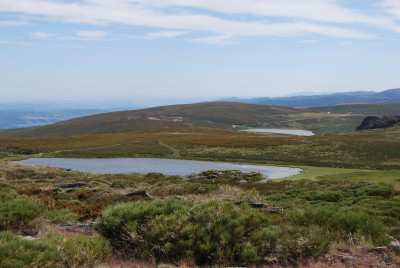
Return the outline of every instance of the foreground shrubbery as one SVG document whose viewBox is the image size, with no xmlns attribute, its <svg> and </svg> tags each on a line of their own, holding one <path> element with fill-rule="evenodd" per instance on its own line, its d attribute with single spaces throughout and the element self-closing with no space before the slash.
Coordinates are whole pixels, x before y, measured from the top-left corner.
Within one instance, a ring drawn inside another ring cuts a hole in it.
<svg viewBox="0 0 400 268">
<path fill-rule="evenodd" d="M 23 195 L 18 195 L 15 193 L 0 192 L 0 230 L 5 230 L 20 231 L 28 228 L 32 228 L 36 227 L 37 223 L 36 219 L 45 209 L 43 204 L 33 199 Z"/>
<path fill-rule="evenodd" d="M 104 238 L 100 236 L 90 236 L 82 234 L 78 234 L 74 236 L 70 237 L 66 237 L 61 234 L 53 234 L 51 233 L 46 236 L 44 240 L 49 244 L 56 248 L 64 254 L 66 260 L 65 262 L 67 267 L 92 267 L 101 264 L 111 256 L 112 249 L 108 241 Z"/>
<path fill-rule="evenodd" d="M 368 216 L 360 213 L 338 213 L 325 209 L 291 213 L 288 218 L 282 222 L 281 218 L 261 210 L 251 208 L 246 205 L 237 206 L 231 203 L 214 200 L 205 201 L 196 205 L 171 198 L 164 200 L 120 204 L 106 210 L 101 220 L 96 227 L 101 234 L 110 240 L 115 248 L 137 258 L 155 258 L 159 261 L 166 261 L 171 262 L 179 259 L 190 258 L 194 259 L 197 264 L 216 263 L 224 264 L 233 263 L 240 263 L 245 264 L 273 260 L 281 262 L 291 262 L 305 258 L 318 256 L 327 252 L 332 242 L 342 240 L 349 234 L 359 235 L 377 244 L 382 244 L 386 243 L 383 226 Z"/>
<path fill-rule="evenodd" d="M 289 214 L 289 221 L 293 224 L 304 226 L 310 226 L 314 225 L 319 226 L 325 230 L 331 232 L 336 232 L 344 238 L 347 234 L 362 236 L 376 245 L 383 245 L 389 242 L 384 230 L 383 225 L 375 220 L 370 216 L 359 212 L 342 212 L 337 210 L 336 208 L 330 209 L 326 207 L 315 207 L 307 209 L 303 212 L 296 211 Z"/>
<path fill-rule="evenodd" d="M 65 256 L 54 247 L 47 243 L 43 242 L 23 240 L 9 232 L 0 232 L 0 267 L 60 267 L 64 266 Z"/>
</svg>

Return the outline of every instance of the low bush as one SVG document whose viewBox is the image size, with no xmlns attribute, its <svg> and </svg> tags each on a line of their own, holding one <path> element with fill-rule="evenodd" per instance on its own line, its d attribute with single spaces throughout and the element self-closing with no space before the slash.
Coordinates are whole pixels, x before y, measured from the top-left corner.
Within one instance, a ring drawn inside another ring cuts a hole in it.
<svg viewBox="0 0 400 268">
<path fill-rule="evenodd" d="M 44 213 L 44 217 L 52 223 L 55 224 L 59 224 L 68 222 L 72 222 L 76 221 L 79 217 L 80 216 L 73 211 L 69 209 L 61 209 L 59 210 L 55 209 L 51 209 L 53 210 L 48 210 Z"/>
<path fill-rule="evenodd" d="M 394 196 L 395 192 L 393 188 L 393 186 L 379 185 L 380 186 L 376 185 L 373 186 L 363 187 L 358 190 L 357 193 L 358 196 L 364 195 L 371 196 L 380 196 L 388 199 Z"/>
<path fill-rule="evenodd" d="M 332 232 L 316 224 L 311 228 L 281 223 L 274 225 L 273 216 L 262 210 L 252 208 L 245 204 L 238 206 L 232 203 L 209 200 L 195 205 L 190 202 L 170 198 L 163 200 L 157 200 L 150 202 L 139 201 L 134 203 L 119 204 L 106 210 L 96 228 L 102 235 L 109 239 L 115 248 L 136 258 L 154 258 L 158 261 L 173 262 L 184 259 L 194 259 L 198 265 L 211 264 L 218 264 L 222 265 L 259 263 L 269 256 L 274 256 L 284 262 L 294 262 L 299 259 L 324 254 L 329 250 L 330 243 L 335 239 Z"/>
<path fill-rule="evenodd" d="M 65 261 L 65 256 L 54 247 L 45 242 L 37 241 L 26 241 L 7 231 L 8 232 L 0 232 L 0 267 L 48 267 L 64 267 Z"/>
<path fill-rule="evenodd" d="M 82 234 L 78 234 L 74 236 L 70 237 L 65 237 L 64 235 L 51 233 L 46 236 L 45 241 L 57 248 L 66 256 L 66 263 L 68 267 L 92 267 L 99 264 L 103 263 L 109 259 L 112 253 L 112 249 L 109 242 L 104 238 L 100 236 L 90 236 Z"/>
<path fill-rule="evenodd" d="M 22 231 L 23 230 L 36 227 L 37 223 L 36 219 L 41 216 L 45 209 L 43 204 L 39 202 L 32 198 L 28 197 L 24 195 L 18 195 L 15 193 L 10 193 L 0 192 L 0 230 Z"/>
<path fill-rule="evenodd" d="M 315 225 L 327 230 L 344 234 L 358 234 L 369 240 L 375 245 L 383 246 L 389 242 L 385 234 L 382 224 L 371 217 L 363 213 L 350 211 L 346 212 L 338 211 L 337 208 L 316 207 L 306 209 L 304 212 L 292 211 L 288 216 L 289 222 L 295 225 L 306 226 Z"/>
</svg>

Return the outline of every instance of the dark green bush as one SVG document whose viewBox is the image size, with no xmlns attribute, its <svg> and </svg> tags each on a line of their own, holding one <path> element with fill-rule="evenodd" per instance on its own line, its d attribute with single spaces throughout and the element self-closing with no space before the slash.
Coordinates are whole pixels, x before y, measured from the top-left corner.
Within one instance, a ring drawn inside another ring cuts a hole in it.
<svg viewBox="0 0 400 268">
<path fill-rule="evenodd" d="M 64 267 L 65 257 L 54 247 L 44 242 L 36 241 L 27 241 L 21 239 L 9 232 L 0 232 L 0 267 L 48 267 Z"/>
<path fill-rule="evenodd" d="M 173 262 L 182 259 L 194 259 L 198 265 L 211 264 L 218 264 L 222 265 L 259 263 L 269 256 L 274 256 L 282 262 L 294 262 L 300 259 L 325 254 L 329 249 L 331 242 L 338 239 L 334 231 L 340 227 L 328 229 L 325 223 L 329 220 L 326 216 L 323 222 L 310 221 L 301 214 L 292 217 L 292 224 L 273 225 L 272 216 L 265 211 L 252 208 L 245 204 L 238 206 L 232 203 L 210 200 L 195 205 L 190 202 L 183 202 L 176 199 L 170 198 L 163 200 L 157 200 L 150 202 L 139 201 L 135 203 L 126 203 L 117 205 L 106 210 L 96 228 L 102 235 L 109 239 L 115 248 L 137 258 L 155 258 L 159 261 Z"/>
<path fill-rule="evenodd" d="M 28 197 L 24 195 L 18 195 L 15 193 L 10 193 L 0 192 L 0 230 L 6 230 L 19 231 L 35 227 L 37 223 L 36 220 L 45 210 L 44 205 L 32 198 Z"/>
<path fill-rule="evenodd" d="M 260 212 L 245 205 L 238 207 L 230 203 L 222 203 L 216 200 L 211 200 L 199 204 L 192 209 L 190 220 L 184 227 L 181 233 L 180 243 L 188 256 L 196 259 L 198 263 L 205 263 L 209 262 L 210 258 L 215 262 L 222 262 L 233 258 L 244 263 L 253 263 L 261 260 L 259 245 L 250 239 L 254 232 L 259 232 L 269 225 L 270 221 L 266 214 Z"/>
<path fill-rule="evenodd" d="M 142 202 L 120 204 L 106 210 L 96 228 L 102 235 L 111 240 L 113 246 L 137 257 L 155 257 L 159 260 L 171 261 L 183 258 L 194 258 L 198 264 L 211 263 L 222 263 L 233 260 L 243 263 L 252 263 L 260 261 L 264 249 L 259 239 L 269 237 L 265 228 L 269 225 L 270 221 L 267 214 L 246 205 L 238 206 L 230 203 L 213 200 L 194 205 L 189 202 L 183 202 L 176 199 L 171 198 L 163 200 L 156 200 L 150 203 Z M 277 236 L 273 236 L 271 242 L 273 248 L 276 244 Z"/>
<path fill-rule="evenodd" d="M 372 186 L 369 186 L 360 188 L 357 192 L 357 195 L 360 196 L 364 195 L 371 196 L 380 196 L 388 199 L 393 197 L 395 192 L 392 186 L 380 185 L 376 185 Z"/>
<path fill-rule="evenodd" d="M 171 241 L 175 242 L 177 236 L 183 223 L 183 217 L 189 210 L 192 205 L 189 203 L 174 199 L 168 199 L 164 200 L 158 200 L 148 203 L 143 201 L 119 204 L 104 211 L 101 221 L 96 225 L 96 229 L 105 237 L 109 239 L 116 248 L 138 256 L 152 256 L 153 254 L 160 255 L 162 251 L 168 250 L 168 248 L 161 248 L 158 244 L 164 245 Z"/>
<path fill-rule="evenodd" d="M 320 191 L 322 192 L 317 192 L 315 195 L 314 200 L 318 200 L 328 202 L 337 202 L 341 199 L 341 195 L 339 192 L 329 191 Z"/>
</svg>

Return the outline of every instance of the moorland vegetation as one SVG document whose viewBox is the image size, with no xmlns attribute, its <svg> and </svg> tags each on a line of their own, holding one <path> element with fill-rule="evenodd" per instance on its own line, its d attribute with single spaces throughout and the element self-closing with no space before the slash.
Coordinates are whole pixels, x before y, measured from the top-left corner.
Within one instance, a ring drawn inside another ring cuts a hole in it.
<svg viewBox="0 0 400 268">
<path fill-rule="evenodd" d="M 314 267 L 332 265 L 358 267 L 367 265 L 378 266 L 399 266 L 400 214 L 400 127 L 395 127 L 312 137 L 301 137 L 279 134 L 257 134 L 228 129 L 186 126 L 137 131 L 117 134 L 92 134 L 88 135 L 20 138 L 0 137 L 0 257 L 0 267 L 134 267 L 172 265 L 184 267 L 209 265 L 228 266 L 236 265 L 247 266 L 261 265 Z M 304 173 L 288 178 L 260 183 L 258 174 L 238 175 L 223 171 L 219 177 L 209 176 L 210 172 L 205 172 L 193 177 L 169 176 L 159 173 L 137 174 L 98 174 L 46 167 L 22 166 L 11 161 L 28 157 L 156 157 L 283 165 L 303 168 Z"/>
</svg>

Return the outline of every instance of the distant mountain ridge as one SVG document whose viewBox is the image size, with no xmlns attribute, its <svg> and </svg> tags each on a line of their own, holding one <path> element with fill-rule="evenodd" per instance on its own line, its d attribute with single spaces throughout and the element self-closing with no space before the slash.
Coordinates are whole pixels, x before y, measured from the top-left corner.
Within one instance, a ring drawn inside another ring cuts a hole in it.
<svg viewBox="0 0 400 268">
<path fill-rule="evenodd" d="M 400 103 L 400 88 L 381 91 L 383 92 L 363 91 L 349 92 L 328 94 L 304 96 L 278 97 L 274 98 L 264 97 L 244 99 L 238 98 L 233 98 L 221 99 L 220 101 L 240 102 L 244 103 L 266 105 L 275 105 L 293 107 L 305 107 L 331 105 L 349 103 Z"/>
</svg>

